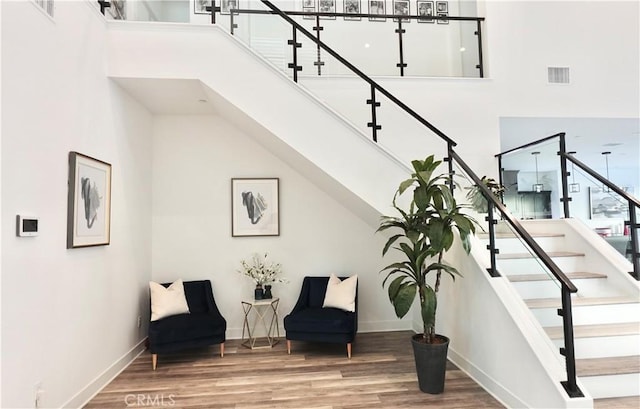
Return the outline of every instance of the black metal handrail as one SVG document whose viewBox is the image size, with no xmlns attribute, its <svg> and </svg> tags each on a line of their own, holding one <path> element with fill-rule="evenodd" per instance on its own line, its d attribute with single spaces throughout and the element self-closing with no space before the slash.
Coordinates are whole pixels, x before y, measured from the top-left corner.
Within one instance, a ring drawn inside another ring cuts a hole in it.
<svg viewBox="0 0 640 409">
<path fill-rule="evenodd" d="M 395 65 L 400 69 L 400 76 L 404 76 L 404 70 L 408 65 L 405 61 L 404 56 L 403 37 L 407 31 L 403 27 L 403 23 L 413 20 L 422 21 L 467 21 L 476 23 L 476 29 L 473 34 L 477 36 L 478 56 L 478 63 L 475 67 L 478 71 L 479 78 L 484 78 L 484 68 L 482 46 L 482 22 L 486 19 L 482 17 L 450 16 L 429 16 L 386 14 L 356 13 L 293 11 L 281 11 L 288 16 L 299 16 L 315 19 L 315 25 L 313 29 L 316 33 L 316 38 L 320 41 L 320 33 L 325 29 L 321 24 L 322 18 L 329 19 L 334 19 L 338 17 L 350 18 L 391 19 L 397 23 L 399 27 L 394 30 L 398 37 L 399 62 Z M 246 14 L 262 15 L 271 14 L 280 14 L 272 9 L 267 10 L 247 9 L 240 8 L 236 9 L 233 8 L 228 11 L 230 22 L 230 31 L 232 35 L 237 27 L 235 20 L 235 15 Z M 320 55 L 320 47 L 318 47 L 318 59 L 314 64 L 317 68 L 317 75 L 321 75 L 322 71 L 321 68 L 324 64 Z M 220 11 L 220 7 L 214 5 L 206 8 L 209 11 L 213 10 L 212 15 L 212 23 L 215 23 L 216 19 L 215 14 Z M 293 75 L 297 78 L 297 72 L 302 69 L 295 64 L 290 64 L 289 68 L 293 69 Z M 298 43 L 293 42 L 288 44 L 293 46 L 295 54 Z"/>
</svg>

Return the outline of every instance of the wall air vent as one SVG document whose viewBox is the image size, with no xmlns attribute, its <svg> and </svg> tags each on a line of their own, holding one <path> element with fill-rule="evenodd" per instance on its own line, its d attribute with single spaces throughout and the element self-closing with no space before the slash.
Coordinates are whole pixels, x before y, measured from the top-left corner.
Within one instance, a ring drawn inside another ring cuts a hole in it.
<svg viewBox="0 0 640 409">
<path fill-rule="evenodd" d="M 55 16 L 54 15 L 54 0 L 33 0 L 35 4 L 36 4 L 46 13 L 51 17 Z"/>
<path fill-rule="evenodd" d="M 569 67 L 548 67 L 548 83 L 553 84 L 570 84 L 570 71 Z"/>
</svg>

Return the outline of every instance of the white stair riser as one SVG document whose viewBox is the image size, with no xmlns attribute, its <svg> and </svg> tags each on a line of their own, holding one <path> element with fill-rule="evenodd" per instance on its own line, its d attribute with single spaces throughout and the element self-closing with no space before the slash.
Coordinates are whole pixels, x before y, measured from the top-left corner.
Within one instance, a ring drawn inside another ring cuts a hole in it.
<svg viewBox="0 0 640 409">
<path fill-rule="evenodd" d="M 573 325 L 603 324 L 629 322 L 636 322 L 640 316 L 640 303 L 634 304 L 623 304 L 580 306 L 572 306 L 573 320 Z M 562 318 L 557 313 L 557 308 L 533 308 L 531 311 L 543 327 L 554 326 L 562 325 Z"/>
<path fill-rule="evenodd" d="M 512 285 L 524 299 L 547 298 L 559 298 L 561 295 L 561 289 L 557 282 L 549 280 L 550 281 L 539 281 L 513 282 Z M 614 288 L 608 285 L 607 280 L 595 279 L 579 279 L 572 281 L 578 289 L 578 293 L 582 297 L 610 297 L 619 296 L 619 292 Z"/>
<path fill-rule="evenodd" d="M 574 338 L 575 355 L 577 359 L 600 358 L 622 356 L 629 356 L 640 355 L 640 335 L 629 335 L 625 336 L 594 337 L 586 338 Z M 561 339 L 556 339 L 552 342 L 559 348 L 564 346 L 564 341 Z"/>
<path fill-rule="evenodd" d="M 515 238 L 500 238 L 496 240 L 496 245 L 500 250 L 500 252 L 504 254 L 511 253 L 517 253 L 528 252 L 526 244 L 522 240 Z M 561 237 L 538 237 L 534 238 L 537 244 L 541 246 L 546 251 L 568 251 L 568 245 L 565 241 L 564 237 L 560 236 Z M 489 240 L 483 240 L 489 245 Z"/>
<path fill-rule="evenodd" d="M 580 381 L 587 389 L 590 395 L 595 399 L 612 397 L 635 396 L 640 395 L 640 373 L 634 373 L 632 374 L 597 376 L 579 377 Z"/>
<path fill-rule="evenodd" d="M 540 274 L 546 272 L 543 262 L 536 258 L 526 258 L 524 259 L 497 259 L 497 266 L 500 273 L 504 275 L 531 274 Z M 586 267 L 584 261 L 584 257 L 555 257 L 551 260 L 564 272 L 570 272 L 589 271 Z"/>
</svg>

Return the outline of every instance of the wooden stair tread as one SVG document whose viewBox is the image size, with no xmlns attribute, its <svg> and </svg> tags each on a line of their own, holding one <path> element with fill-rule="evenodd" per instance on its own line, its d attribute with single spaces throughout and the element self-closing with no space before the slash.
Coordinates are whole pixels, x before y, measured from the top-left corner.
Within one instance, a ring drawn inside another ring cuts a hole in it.
<svg viewBox="0 0 640 409">
<path fill-rule="evenodd" d="M 636 409 L 640 408 L 640 396 L 636 395 L 637 396 L 631 396 L 608 398 L 602 398 L 594 399 L 594 409 Z"/>
<path fill-rule="evenodd" d="M 598 324 L 590 325 L 582 325 L 574 326 L 574 338 L 585 338 L 607 336 L 617 336 L 636 335 L 640 334 L 640 322 L 633 322 L 629 323 Z M 551 339 L 563 339 L 563 330 L 562 326 L 555 326 L 553 327 L 545 327 L 544 329 Z"/>
<path fill-rule="evenodd" d="M 527 253 L 508 253 L 504 254 L 497 254 L 496 257 L 498 259 L 521 259 L 534 258 L 533 254 Z M 551 257 L 580 257 L 586 255 L 583 253 L 572 252 L 566 251 L 558 251 L 554 252 L 546 252 Z"/>
<path fill-rule="evenodd" d="M 625 304 L 638 303 L 640 302 L 637 298 L 631 297 L 572 297 L 572 306 L 610 305 L 615 304 Z M 528 307 L 533 309 L 538 308 L 561 308 L 561 298 L 537 298 L 535 299 L 528 299 L 524 301 Z"/>
<path fill-rule="evenodd" d="M 558 237 L 562 237 L 566 236 L 562 233 L 528 233 L 534 238 L 541 238 Z M 496 238 L 514 238 L 519 237 L 515 233 L 511 232 L 496 232 L 495 235 Z M 486 233 L 481 233 L 477 235 L 482 238 L 488 238 L 490 234 Z"/>
<path fill-rule="evenodd" d="M 546 274 L 519 274 L 517 275 L 509 275 L 508 277 L 509 281 L 513 282 L 536 281 L 542 281 L 551 280 L 555 278 Z M 573 272 L 569 273 L 565 273 L 568 278 L 572 280 L 575 279 L 586 279 L 607 278 L 606 274 L 599 273 L 583 272 Z"/>
<path fill-rule="evenodd" d="M 578 376 L 592 376 L 613 375 L 639 373 L 640 371 L 640 355 L 635 355 L 633 356 L 627 356 L 598 358 L 576 359 L 576 372 Z"/>
</svg>

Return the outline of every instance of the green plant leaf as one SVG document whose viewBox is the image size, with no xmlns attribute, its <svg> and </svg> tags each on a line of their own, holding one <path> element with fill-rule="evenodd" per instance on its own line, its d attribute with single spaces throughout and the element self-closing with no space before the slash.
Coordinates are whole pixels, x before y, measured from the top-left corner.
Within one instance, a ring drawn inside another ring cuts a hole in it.
<svg viewBox="0 0 640 409">
<path fill-rule="evenodd" d="M 403 282 L 405 281 L 406 277 L 407 276 L 401 276 L 397 277 L 389 284 L 388 291 L 389 300 L 393 303 Z"/>
<path fill-rule="evenodd" d="M 401 284 L 396 295 L 392 301 L 395 311 L 397 317 L 402 318 L 407 314 L 411 307 L 415 298 L 416 292 L 416 283 L 408 283 L 406 282 Z"/>
<path fill-rule="evenodd" d="M 398 192 L 399 194 L 403 194 L 406 190 L 407 189 L 414 183 L 414 179 L 412 178 L 410 179 L 405 180 L 399 185 Z"/>
<path fill-rule="evenodd" d="M 402 234 L 397 234 L 389 238 L 383 249 L 382 255 L 384 256 L 392 245 L 400 238 L 405 236 Z"/>
</svg>

